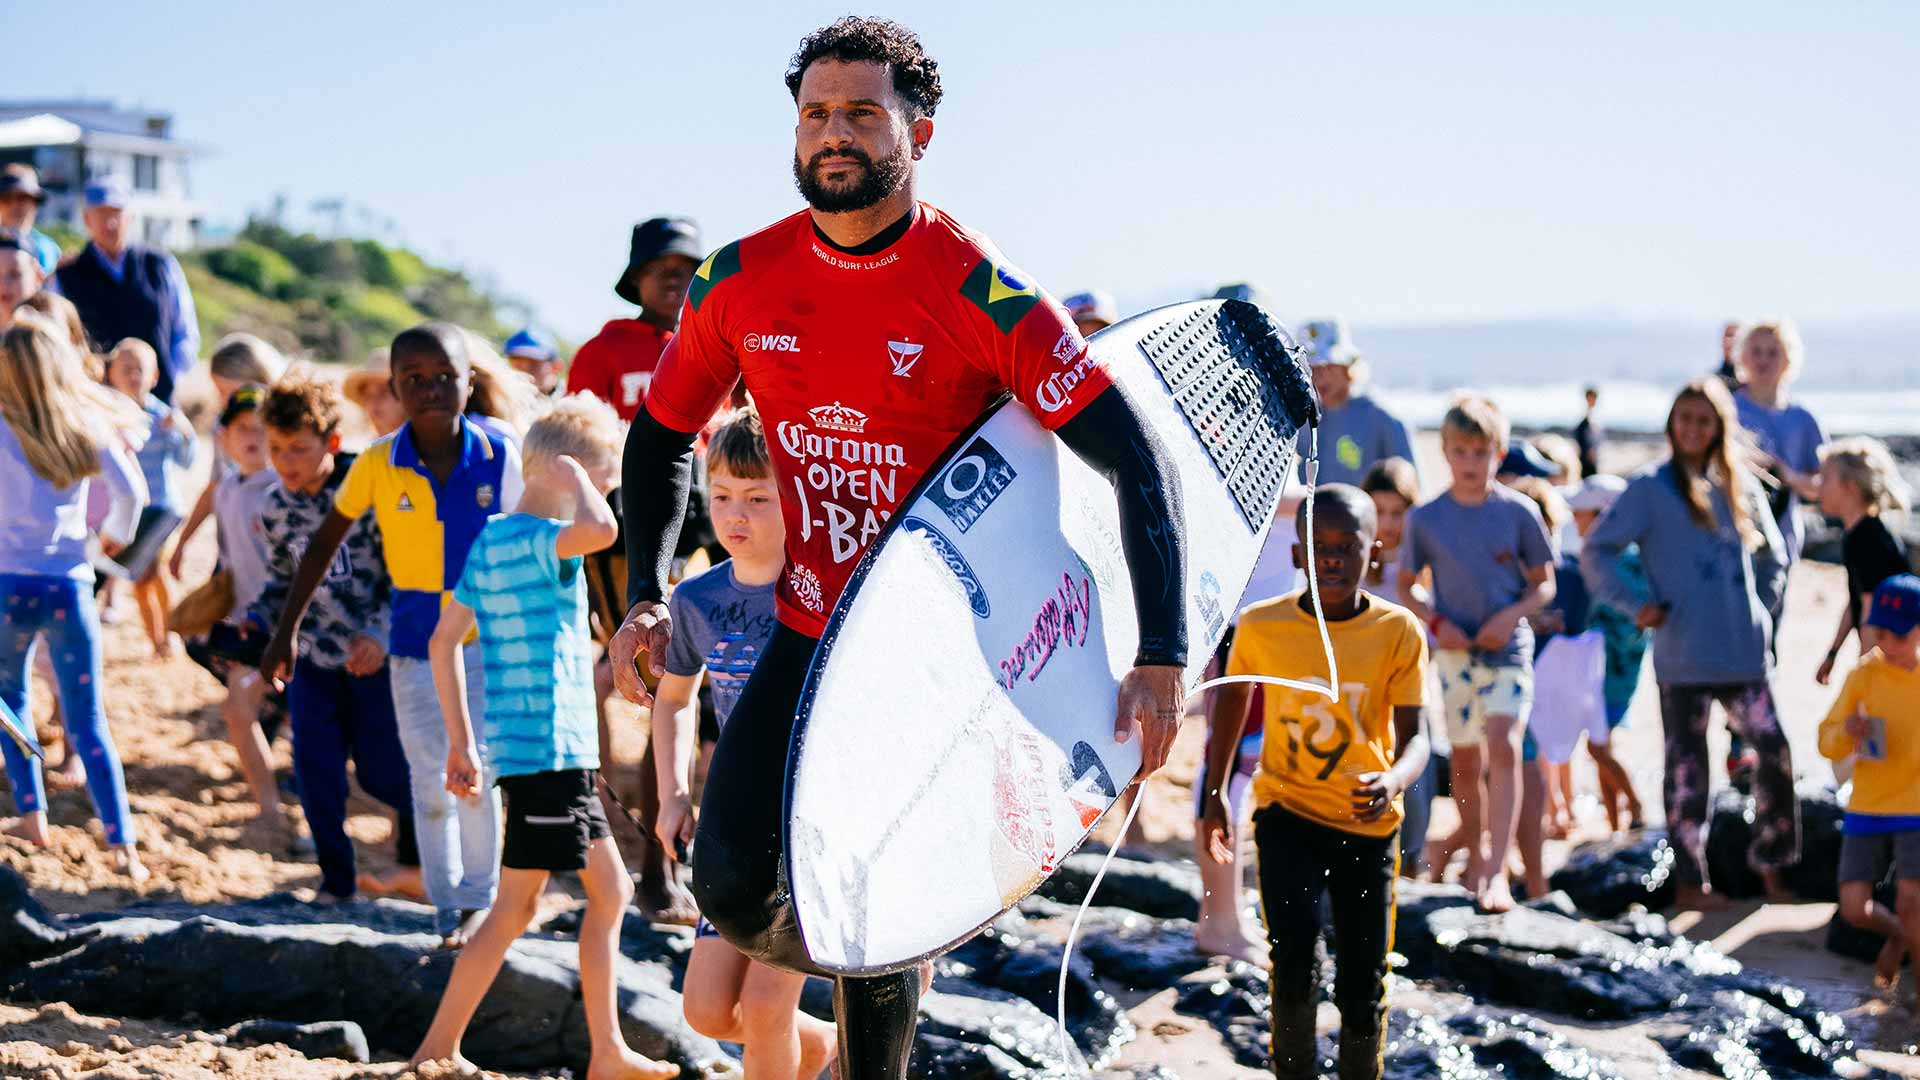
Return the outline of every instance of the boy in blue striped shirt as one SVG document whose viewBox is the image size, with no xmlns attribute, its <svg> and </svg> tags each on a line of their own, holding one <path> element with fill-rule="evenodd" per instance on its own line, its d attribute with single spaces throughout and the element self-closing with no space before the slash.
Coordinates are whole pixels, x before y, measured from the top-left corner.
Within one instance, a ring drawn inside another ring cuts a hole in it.
<svg viewBox="0 0 1920 1080">
<path fill-rule="evenodd" d="M 579 871 L 588 900 L 579 935 L 582 990 L 591 1044 L 590 1075 L 636 1080 L 675 1076 L 679 1068 L 636 1055 L 623 1040 L 613 973 L 619 929 L 633 890 L 595 788 L 599 759 L 587 593 L 581 557 L 614 544 L 618 530 L 606 496 L 619 472 L 622 434 L 611 407 L 585 394 L 564 399 L 532 424 L 521 447 L 527 486 L 515 512 L 489 519 L 475 540 L 428 646 L 435 684 L 450 743 L 446 771 L 448 791 L 464 799 L 480 794 L 483 774 L 503 791 L 506 818 L 498 898 L 456 963 L 429 1031 L 412 1061 L 450 1061 L 463 1076 L 473 1069 L 460 1055 L 460 1039 L 511 945 L 530 923 L 549 875 L 556 871 Z M 459 655 L 462 641 L 477 624 L 484 663 L 484 768 L 478 757 Z"/>
</svg>

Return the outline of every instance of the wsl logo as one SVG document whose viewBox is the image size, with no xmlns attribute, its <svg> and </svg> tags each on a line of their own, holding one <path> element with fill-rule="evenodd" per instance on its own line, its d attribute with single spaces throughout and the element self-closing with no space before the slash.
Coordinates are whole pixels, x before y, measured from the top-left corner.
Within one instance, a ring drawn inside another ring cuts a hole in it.
<svg viewBox="0 0 1920 1080">
<path fill-rule="evenodd" d="M 795 354 L 802 352 L 797 343 L 797 334 L 749 334 L 743 339 L 742 346 L 745 351 L 751 353 L 762 351 L 781 352 Z"/>
<path fill-rule="evenodd" d="M 902 527 L 925 538 L 953 574 L 966 597 L 973 613 L 980 619 L 989 618 L 991 613 L 990 603 L 983 584 L 959 551 L 949 539 L 923 519 L 911 516 L 903 520 Z"/>
</svg>

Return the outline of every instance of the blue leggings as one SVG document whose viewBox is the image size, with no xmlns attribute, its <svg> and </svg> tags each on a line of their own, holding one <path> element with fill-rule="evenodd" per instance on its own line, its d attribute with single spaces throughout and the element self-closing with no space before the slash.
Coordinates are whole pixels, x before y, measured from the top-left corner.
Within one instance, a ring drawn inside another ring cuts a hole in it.
<svg viewBox="0 0 1920 1080">
<path fill-rule="evenodd" d="M 50 652 L 71 752 L 80 755 L 89 791 L 110 845 L 135 842 L 120 759 L 114 747 L 99 691 L 103 673 L 99 626 L 91 584 L 64 577 L 0 574 L 0 699 L 23 720 L 24 734 L 34 739 L 28 696 L 30 657 L 36 635 L 43 635 Z M 0 739 L 17 812 L 24 814 L 45 811 L 45 788 L 39 759 L 26 757 L 11 739 Z"/>
</svg>

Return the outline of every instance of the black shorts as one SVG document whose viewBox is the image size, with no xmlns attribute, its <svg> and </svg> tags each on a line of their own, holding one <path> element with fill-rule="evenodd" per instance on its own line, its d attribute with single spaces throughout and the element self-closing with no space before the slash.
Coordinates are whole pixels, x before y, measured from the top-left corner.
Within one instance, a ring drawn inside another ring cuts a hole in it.
<svg viewBox="0 0 1920 1080">
<path fill-rule="evenodd" d="M 596 788 L 595 770 L 575 769 L 500 777 L 498 784 L 504 796 L 505 829 L 501 852 L 501 866 L 514 869 L 556 871 L 576 871 L 585 868 L 588 848 L 595 840 L 611 836 L 609 823 Z"/>
</svg>

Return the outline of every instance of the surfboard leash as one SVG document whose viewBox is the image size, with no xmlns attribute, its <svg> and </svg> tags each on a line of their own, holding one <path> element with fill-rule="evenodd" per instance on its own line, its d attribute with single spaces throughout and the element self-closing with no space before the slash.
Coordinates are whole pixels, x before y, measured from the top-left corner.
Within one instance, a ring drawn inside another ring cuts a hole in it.
<svg viewBox="0 0 1920 1080">
<path fill-rule="evenodd" d="M 1231 684 L 1264 684 L 1290 688 L 1326 697 L 1337 703 L 1339 699 L 1339 680 L 1337 664 L 1318 588 L 1314 528 L 1314 497 L 1319 469 L 1317 416 L 1309 424 L 1309 453 L 1306 474 L 1305 538 L 1309 592 L 1312 598 L 1315 618 L 1329 673 L 1327 685 L 1269 675 L 1225 675 L 1203 681 L 1186 695 L 1186 702 L 1215 687 Z M 1066 1023 L 1066 990 L 1071 958 L 1083 920 L 1120 846 L 1117 842 L 1107 850 L 1076 913 L 1065 942 L 1056 993 L 1056 1018 L 1062 1069 L 1067 1069 L 1072 1057 L 1072 1046 Z M 1132 825 L 1145 799 L 1137 795 L 1131 802 L 1118 834 L 1123 838 Z"/>
</svg>

